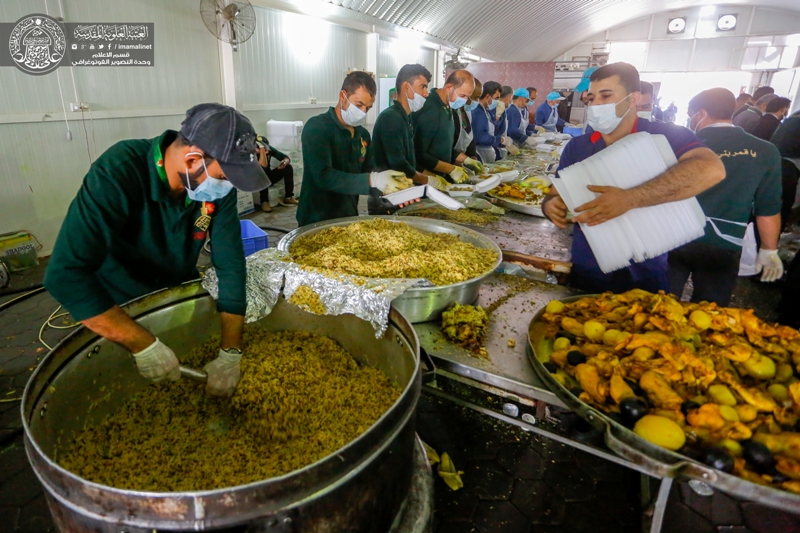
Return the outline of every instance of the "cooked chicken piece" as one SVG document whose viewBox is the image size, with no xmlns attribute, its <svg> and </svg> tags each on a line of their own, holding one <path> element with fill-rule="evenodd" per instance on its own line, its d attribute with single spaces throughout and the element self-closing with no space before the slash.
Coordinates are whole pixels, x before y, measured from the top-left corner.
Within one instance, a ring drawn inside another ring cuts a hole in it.
<svg viewBox="0 0 800 533">
<path fill-rule="evenodd" d="M 572 318 L 568 317 L 564 317 L 561 321 L 561 325 L 564 330 L 571 333 L 577 337 L 585 337 L 584 332 L 583 324 Z"/>
<path fill-rule="evenodd" d="M 644 346 L 654 350 L 658 350 L 663 345 L 671 341 L 669 336 L 661 332 L 647 332 L 642 334 L 633 334 L 627 345 L 625 347 L 626 350 L 631 351 L 639 347 Z"/>
<path fill-rule="evenodd" d="M 677 324 L 682 324 L 686 323 L 686 319 L 683 306 L 677 301 L 670 296 L 661 294 L 654 299 L 654 304 L 651 309 L 651 313 L 660 315 L 670 322 Z"/>
<path fill-rule="evenodd" d="M 719 346 L 726 346 L 730 344 L 733 340 L 732 336 L 726 333 L 719 332 L 715 332 L 708 335 L 708 339 L 712 341 L 715 344 Z"/>
<path fill-rule="evenodd" d="M 620 375 L 612 375 L 610 381 L 610 385 L 609 389 L 612 399 L 618 404 L 625 399 L 636 396 L 631 388 Z"/>
<path fill-rule="evenodd" d="M 575 369 L 575 376 L 578 381 L 585 392 L 589 394 L 596 403 L 600 404 L 605 403 L 608 393 L 609 386 L 607 381 L 602 380 L 596 367 L 588 364 L 579 364 Z"/>
<path fill-rule="evenodd" d="M 707 403 L 696 409 L 689 411 L 686 417 L 689 424 L 694 427 L 705 428 L 715 431 L 722 429 L 727 423 L 720 413 L 719 405 L 711 403 Z"/>
<path fill-rule="evenodd" d="M 729 309 L 728 313 L 738 312 L 743 328 L 747 335 L 748 339 L 752 342 L 756 339 L 760 339 L 763 337 L 771 337 L 777 334 L 776 328 L 760 320 L 753 314 L 752 310 L 741 310 Z"/>
<path fill-rule="evenodd" d="M 794 403 L 795 407 L 800 408 L 800 381 L 790 384 L 788 388 L 790 396 Z"/>
<path fill-rule="evenodd" d="M 724 438 L 736 440 L 746 440 L 752 438 L 752 430 L 744 424 L 740 422 L 733 422 L 724 427 L 722 430 L 717 432 L 715 436 L 718 438 Z"/>
<path fill-rule="evenodd" d="M 781 488 L 800 495 L 800 481 L 788 481 L 781 484 Z"/>
<path fill-rule="evenodd" d="M 795 413 L 793 408 L 778 407 L 773 413 L 773 415 L 778 423 L 784 426 L 793 427 L 800 417 Z"/>
<path fill-rule="evenodd" d="M 654 326 L 659 330 L 665 333 L 670 334 L 674 333 L 675 323 L 666 318 L 661 316 L 650 316 L 647 321 Z"/>
<path fill-rule="evenodd" d="M 612 322 L 616 323 L 621 322 L 627 318 L 627 314 L 629 309 L 627 306 L 620 306 L 602 314 L 601 317 L 608 322 Z"/>
<path fill-rule="evenodd" d="M 683 399 L 672 389 L 667 381 L 662 375 L 652 371 L 648 371 L 643 374 L 639 383 L 642 389 L 648 394 L 648 398 L 658 407 L 666 409 L 679 409 Z"/>
<path fill-rule="evenodd" d="M 753 344 L 760 348 L 764 352 L 771 354 L 771 358 L 779 362 L 784 362 L 788 361 L 790 355 L 788 350 L 779 344 L 762 339 L 757 339 L 752 341 Z"/>
<path fill-rule="evenodd" d="M 762 412 L 773 412 L 778 407 L 773 398 L 755 388 L 747 388 L 740 383 L 728 372 L 723 371 L 718 373 L 719 380 L 728 385 L 738 393 L 746 403 L 752 405 Z"/>
<path fill-rule="evenodd" d="M 723 349 L 718 350 L 718 353 L 730 360 L 740 362 L 745 361 L 751 357 L 753 353 L 752 347 L 740 342 L 736 342 Z"/>
<path fill-rule="evenodd" d="M 793 480 L 800 480 L 800 461 L 779 455 L 776 459 L 776 469 L 780 472 Z"/>
<path fill-rule="evenodd" d="M 754 440 L 763 444 L 774 454 L 783 455 L 792 459 L 800 460 L 800 433 L 788 432 L 783 432 L 778 434 L 760 433 L 756 433 L 753 437 Z"/>
<path fill-rule="evenodd" d="M 550 361 L 554 363 L 561 368 L 565 368 L 568 364 L 567 359 L 567 354 L 570 349 L 561 350 L 555 351 L 550 354 Z"/>
<path fill-rule="evenodd" d="M 643 290 L 639 289 L 634 289 L 618 295 L 617 296 L 617 300 L 623 303 L 641 302 L 642 301 L 649 302 L 653 296 L 653 294 Z"/>
</svg>

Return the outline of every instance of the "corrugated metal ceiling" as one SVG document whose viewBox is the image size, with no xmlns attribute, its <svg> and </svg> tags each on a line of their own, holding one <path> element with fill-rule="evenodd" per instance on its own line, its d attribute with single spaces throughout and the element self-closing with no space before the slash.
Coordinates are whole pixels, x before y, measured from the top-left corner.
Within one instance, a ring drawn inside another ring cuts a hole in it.
<svg viewBox="0 0 800 533">
<path fill-rule="evenodd" d="M 708 4 L 707 0 L 321 0 L 359 14 L 359 19 L 365 16 L 418 31 L 467 49 L 473 53 L 493 60 L 516 61 L 534 61 L 551 60 L 588 37 L 637 18 L 660 12 Z M 723 2 L 727 5 L 756 6 L 800 11 L 800 0 L 734 0 Z"/>
</svg>

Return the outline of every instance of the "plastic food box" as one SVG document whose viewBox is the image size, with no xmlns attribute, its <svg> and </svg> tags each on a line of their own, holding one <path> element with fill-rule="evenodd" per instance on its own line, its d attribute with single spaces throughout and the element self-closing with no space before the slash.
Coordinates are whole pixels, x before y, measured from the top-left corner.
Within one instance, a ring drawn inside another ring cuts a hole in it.
<svg viewBox="0 0 800 533">
<path fill-rule="evenodd" d="M 383 197 L 394 205 L 398 205 L 417 199 L 421 198 L 425 195 L 426 189 L 426 185 L 420 185 L 386 195 Z"/>
<path fill-rule="evenodd" d="M 248 256 L 260 250 L 266 249 L 268 246 L 268 234 L 262 230 L 251 221 L 249 220 L 240 220 L 240 223 L 245 256 Z"/>
<path fill-rule="evenodd" d="M 448 186 L 448 194 L 452 197 L 467 197 L 472 196 L 475 191 L 475 186 L 468 184 L 452 184 Z"/>
<path fill-rule="evenodd" d="M 428 187 L 427 193 L 427 197 L 431 200 L 451 210 L 456 210 L 464 208 L 465 206 L 456 200 L 432 187 Z"/>
</svg>

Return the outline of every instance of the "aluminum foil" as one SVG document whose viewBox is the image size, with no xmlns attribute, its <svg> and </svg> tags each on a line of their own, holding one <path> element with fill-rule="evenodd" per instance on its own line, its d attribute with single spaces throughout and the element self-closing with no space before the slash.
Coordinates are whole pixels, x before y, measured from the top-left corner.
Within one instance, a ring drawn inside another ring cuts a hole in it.
<svg viewBox="0 0 800 533">
<path fill-rule="evenodd" d="M 292 263 L 286 261 L 288 254 L 273 248 L 269 248 L 256 252 L 246 258 L 246 296 L 247 308 L 245 318 L 246 323 L 254 322 L 268 315 L 272 310 L 278 299 L 284 279 L 284 273 Z M 209 268 L 201 285 L 211 294 L 214 299 L 218 299 L 218 278 L 214 268 Z"/>
<path fill-rule="evenodd" d="M 382 337 L 388 325 L 388 319 L 391 301 L 411 287 L 425 280 L 420 279 L 370 278 L 342 274 L 328 275 L 317 271 L 305 269 L 292 262 L 285 272 L 284 295 L 288 301 L 300 286 L 306 286 L 315 292 L 326 309 L 327 315 L 353 314 L 371 323 L 375 331 L 376 338 Z"/>
</svg>

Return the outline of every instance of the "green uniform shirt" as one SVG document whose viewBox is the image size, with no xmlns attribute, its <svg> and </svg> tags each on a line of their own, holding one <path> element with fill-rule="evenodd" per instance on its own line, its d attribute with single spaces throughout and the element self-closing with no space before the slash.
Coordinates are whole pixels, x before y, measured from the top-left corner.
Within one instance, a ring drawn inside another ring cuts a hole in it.
<svg viewBox="0 0 800 533">
<path fill-rule="evenodd" d="M 202 203 L 189 200 L 184 196 L 175 199 L 168 185 L 163 167 L 157 165 L 161 155 L 177 136 L 177 132 L 169 130 L 157 138 L 123 141 L 115 144 L 93 163 L 69 209 L 59 234 L 46 272 L 44 286 L 78 321 L 93 317 L 137 297 L 198 278 L 196 263 L 206 237 L 194 224 L 201 215 Z M 212 261 L 219 278 L 218 311 L 245 315 L 245 261 L 237 210 L 237 194 L 234 189 L 222 199 L 212 203 L 211 226 Z"/>
<path fill-rule="evenodd" d="M 447 103 L 442 102 L 436 89 L 432 89 L 422 109 L 413 114 L 414 128 L 414 136 L 417 166 L 417 170 L 421 171 L 426 170 L 433 172 L 438 162 L 452 163 L 458 154 L 454 149 L 455 126 L 452 117 L 452 111 Z"/>
<path fill-rule="evenodd" d="M 380 114 L 373 128 L 373 138 L 375 169 L 379 171 L 388 170 L 402 171 L 408 178 L 413 178 L 416 174 L 416 161 L 414 143 L 414 131 L 411 116 L 396 100 L 392 105 Z"/>
<path fill-rule="evenodd" d="M 747 223 L 751 216 L 771 216 L 780 213 L 782 204 L 781 165 L 780 156 L 776 147 L 747 133 L 739 127 L 706 127 L 697 132 L 697 137 L 719 156 L 725 167 L 726 175 L 724 180 L 696 196 L 706 216 L 732 222 Z M 705 236 L 696 241 L 728 249 L 739 249 L 739 247 L 719 237 L 708 222 L 705 228 Z M 722 234 L 742 239 L 746 228 L 739 225 L 713 220 Z"/>
<path fill-rule="evenodd" d="M 270 145 L 269 147 L 269 151 L 267 155 L 267 162 L 269 167 L 269 159 L 274 158 L 280 161 L 287 159 L 292 159 L 274 147 Z"/>
<path fill-rule="evenodd" d="M 327 112 L 309 119 L 303 129 L 301 137 L 304 167 L 302 191 L 296 217 L 300 226 L 331 219 L 358 215 L 358 196 L 369 194 L 369 173 L 374 169 L 372 147 L 369 134 L 365 128 L 358 126 L 352 136 L 348 129 L 340 123 L 333 107 Z"/>
</svg>

